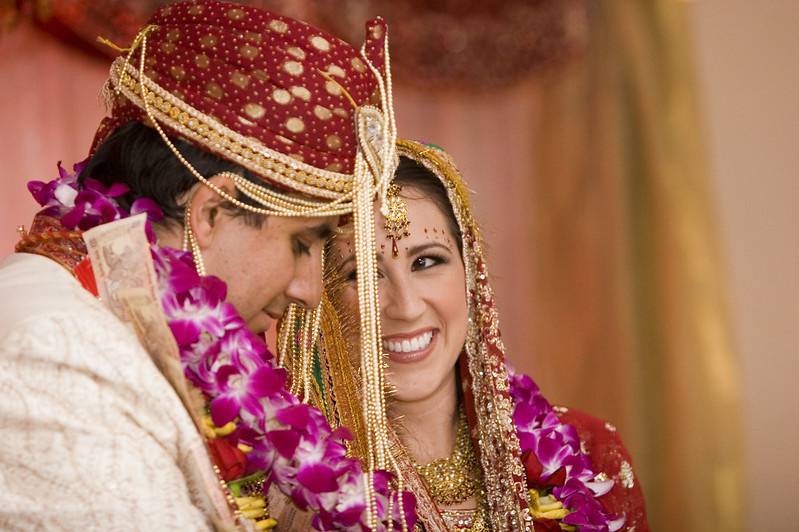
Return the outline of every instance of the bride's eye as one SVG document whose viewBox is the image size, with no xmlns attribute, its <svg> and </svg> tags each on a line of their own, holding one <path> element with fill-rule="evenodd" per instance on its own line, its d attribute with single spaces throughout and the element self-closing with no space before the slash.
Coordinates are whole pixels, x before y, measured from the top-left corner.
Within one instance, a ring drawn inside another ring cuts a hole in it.
<svg viewBox="0 0 799 532">
<path fill-rule="evenodd" d="M 432 267 L 446 262 L 445 258 L 437 256 L 427 255 L 425 256 L 420 256 L 414 260 L 411 267 L 411 271 L 415 271 L 424 270 Z"/>
<path fill-rule="evenodd" d="M 344 275 L 344 279 L 347 281 L 353 281 L 353 282 L 357 280 L 357 269 L 352 269 L 351 271 Z M 382 271 L 378 269 L 378 279 L 383 278 L 383 275 L 384 276 Z"/>
</svg>

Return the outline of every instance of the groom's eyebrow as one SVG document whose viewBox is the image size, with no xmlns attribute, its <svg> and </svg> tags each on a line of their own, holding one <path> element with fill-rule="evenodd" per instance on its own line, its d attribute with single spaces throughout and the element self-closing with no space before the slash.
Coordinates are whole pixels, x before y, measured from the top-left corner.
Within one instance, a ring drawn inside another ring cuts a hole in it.
<svg viewBox="0 0 799 532">
<path fill-rule="evenodd" d="M 333 236 L 334 230 L 331 223 L 327 223 L 323 222 L 323 223 L 303 229 L 300 233 L 304 234 L 309 237 L 323 241 L 327 240 Z"/>
<path fill-rule="evenodd" d="M 339 267 L 342 269 L 351 262 L 353 262 L 355 259 L 355 255 L 350 255 L 348 258 L 343 261 Z"/>
</svg>

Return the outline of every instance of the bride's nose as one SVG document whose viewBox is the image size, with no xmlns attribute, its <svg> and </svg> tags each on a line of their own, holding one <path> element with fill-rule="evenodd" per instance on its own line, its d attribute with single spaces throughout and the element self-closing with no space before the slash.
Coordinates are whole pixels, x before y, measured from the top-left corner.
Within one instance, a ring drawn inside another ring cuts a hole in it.
<svg viewBox="0 0 799 532">
<path fill-rule="evenodd" d="M 385 317 L 393 320 L 412 321 L 420 317 L 424 311 L 425 303 L 421 293 L 411 280 L 406 277 L 394 277 L 381 283 L 380 292 L 381 304 Z"/>
</svg>

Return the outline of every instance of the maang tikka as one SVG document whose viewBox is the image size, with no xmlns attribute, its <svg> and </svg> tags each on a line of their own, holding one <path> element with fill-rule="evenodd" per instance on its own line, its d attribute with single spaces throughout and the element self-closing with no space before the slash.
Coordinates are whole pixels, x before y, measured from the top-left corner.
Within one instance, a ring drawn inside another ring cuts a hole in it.
<svg viewBox="0 0 799 532">
<path fill-rule="evenodd" d="M 399 253 L 397 241 L 405 237 L 410 236 L 408 229 L 410 222 L 408 218 L 407 203 L 399 196 L 402 186 L 395 183 L 390 183 L 386 196 L 386 202 L 388 213 L 385 217 L 384 228 L 387 234 L 387 238 L 392 239 L 392 254 L 394 258 L 398 257 Z"/>
</svg>

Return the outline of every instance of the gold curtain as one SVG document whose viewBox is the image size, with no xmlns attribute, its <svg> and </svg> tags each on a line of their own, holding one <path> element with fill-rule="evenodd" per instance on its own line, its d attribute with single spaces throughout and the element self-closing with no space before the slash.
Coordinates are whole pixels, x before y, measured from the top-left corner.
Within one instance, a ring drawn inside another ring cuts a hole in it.
<svg viewBox="0 0 799 532">
<path fill-rule="evenodd" d="M 593 2 L 588 19 L 589 45 L 584 59 L 545 83 L 535 149 L 534 240 L 538 257 L 533 270 L 535 292 L 540 296 L 534 327 L 535 350 L 551 357 L 539 379 L 558 391 L 558 398 L 619 422 L 633 453 L 646 492 L 650 520 L 655 530 L 742 530 L 740 381 L 725 295 L 725 278 L 709 185 L 709 171 L 704 149 L 688 9 L 684 3 L 664 0 L 652 2 Z"/>
</svg>

